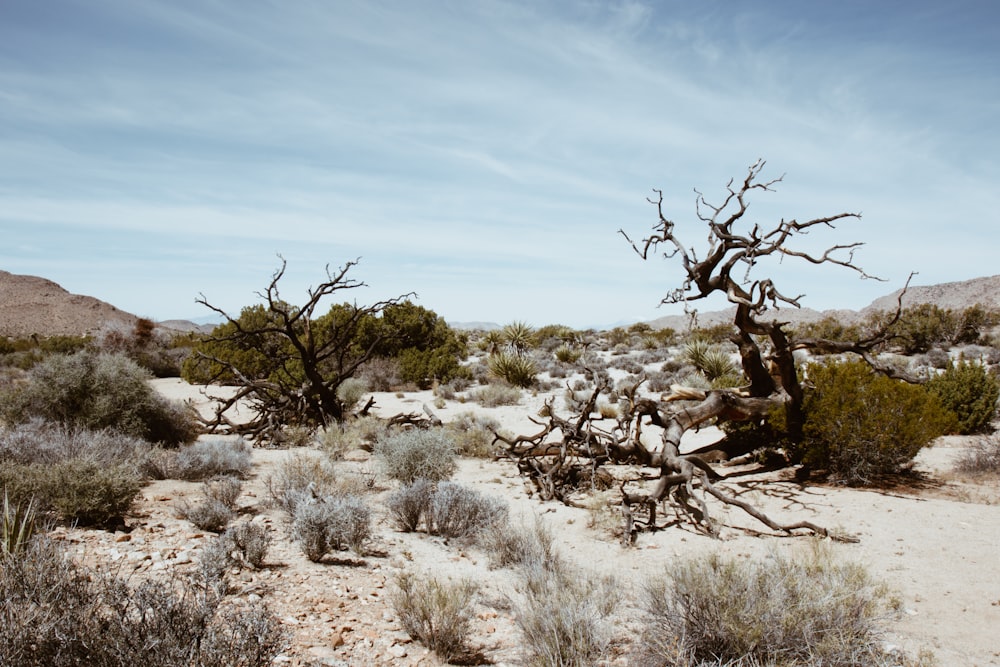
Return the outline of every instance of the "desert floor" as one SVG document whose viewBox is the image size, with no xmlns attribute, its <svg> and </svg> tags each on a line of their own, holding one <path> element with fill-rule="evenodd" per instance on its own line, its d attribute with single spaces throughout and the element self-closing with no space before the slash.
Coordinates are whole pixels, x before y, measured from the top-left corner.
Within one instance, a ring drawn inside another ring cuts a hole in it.
<svg viewBox="0 0 1000 667">
<path fill-rule="evenodd" d="M 800 485 L 780 480 L 764 489 L 758 477 L 741 478 L 734 487 L 779 520 L 805 519 L 854 534 L 860 542 L 831 544 L 838 558 L 863 563 L 874 576 L 887 583 L 902 602 L 902 612 L 888 621 L 887 646 L 896 646 L 912 657 L 925 650 L 933 653 L 939 665 L 1000 666 L 1000 481 L 959 481 L 950 472 L 952 461 L 969 440 L 946 437 L 919 455 L 918 468 L 926 477 L 920 488 L 875 491 Z M 375 475 L 376 534 L 367 554 L 313 563 L 287 538 L 287 521 L 270 502 L 265 480 L 276 464 L 295 450 L 255 449 L 253 475 L 244 483 L 240 519 L 261 522 L 273 529 L 274 540 L 262 570 L 240 572 L 238 595 L 263 597 L 290 631 L 292 642 L 275 665 L 437 665 L 443 663 L 403 632 L 388 597 L 394 573 L 406 569 L 473 578 L 481 583 L 471 646 L 491 664 L 519 664 L 521 653 L 510 604 L 510 572 L 489 569 L 486 554 L 421 533 L 403 533 L 394 528 L 377 496 L 393 489 L 393 482 L 378 475 L 376 463 L 359 452 L 341 465 L 344 474 Z M 511 462 L 463 459 L 454 480 L 509 501 L 512 514 L 528 521 L 538 516 L 558 537 L 561 554 L 580 567 L 616 575 L 627 590 L 677 556 L 714 552 L 764 559 L 769 553 L 808 548 L 809 538 L 777 536 L 739 511 L 712 507 L 714 516 L 726 523 L 718 540 L 681 526 L 639 537 L 636 547 L 623 548 L 604 526 L 591 527 L 592 512 L 531 499 Z M 76 554 L 91 562 L 116 563 L 136 577 L 195 568 L 201 548 L 214 536 L 177 517 L 178 502 L 201 497 L 200 483 L 156 481 L 145 488 L 127 534 L 65 528 L 57 531 Z M 434 412 L 445 421 L 465 411 L 481 411 L 497 419 L 506 431 L 525 434 L 539 430 L 530 420 L 547 396 L 525 394 L 519 406 L 486 409 L 474 404 L 451 401 Z M 434 399 L 429 391 L 403 394 L 376 393 L 377 411 L 384 416 L 419 411 Z M 200 389 L 176 379 L 154 380 L 156 388 L 171 399 L 191 399 L 204 410 L 208 402 Z M 719 436 L 712 428 L 689 434 L 686 448 L 706 443 Z M 608 664 L 627 665 L 627 642 L 622 642 Z"/>
</svg>

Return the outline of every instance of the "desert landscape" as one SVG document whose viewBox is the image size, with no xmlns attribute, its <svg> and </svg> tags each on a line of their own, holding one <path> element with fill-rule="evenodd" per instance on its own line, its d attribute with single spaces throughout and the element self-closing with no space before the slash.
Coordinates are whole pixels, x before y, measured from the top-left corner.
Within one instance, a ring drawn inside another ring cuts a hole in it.
<svg viewBox="0 0 1000 667">
<path fill-rule="evenodd" d="M 1000 665 L 1000 543 L 1000 481 L 962 482 L 949 471 L 968 439 L 947 436 L 920 454 L 917 464 L 925 479 L 921 489 L 865 490 L 819 486 L 801 487 L 791 480 L 773 487 L 774 493 L 754 492 L 756 503 L 783 520 L 802 518 L 843 528 L 859 537 L 856 544 L 831 544 L 838 558 L 860 563 L 898 594 L 902 610 L 887 621 L 886 650 L 901 649 L 911 656 L 931 651 L 940 665 Z M 263 569 L 241 572 L 239 595 L 264 597 L 291 633 L 292 642 L 274 663 L 292 665 L 429 665 L 444 664 L 402 630 L 389 599 L 394 574 L 404 569 L 473 579 L 483 585 L 476 604 L 472 644 L 491 664 L 520 665 L 519 639 L 510 610 L 494 602 L 512 594 L 510 573 L 489 568 L 488 554 L 421 533 L 406 533 L 395 529 L 383 510 L 378 518 L 370 554 L 343 563 L 311 563 L 287 536 L 287 521 L 270 501 L 265 481 L 277 463 L 297 450 L 253 450 L 253 472 L 240 499 L 240 515 L 266 525 L 275 539 Z M 759 533 L 760 526 L 741 513 L 727 511 L 721 519 L 727 524 L 718 540 L 682 526 L 642 535 L 634 547 L 624 547 L 609 531 L 588 527 L 590 511 L 532 499 L 511 461 L 463 459 L 453 480 L 509 501 L 513 513 L 527 522 L 538 516 L 556 535 L 559 552 L 580 568 L 616 574 L 627 591 L 647 574 L 659 572 L 675 558 L 714 551 L 744 558 L 766 558 L 769 553 L 805 550 L 811 538 Z M 178 504 L 201 495 L 201 483 L 164 480 L 146 486 L 128 533 L 62 528 L 57 531 L 79 557 L 94 563 L 117 563 L 140 574 L 173 569 L 194 570 L 204 545 L 215 536 L 178 517 Z M 521 434 L 536 427 L 530 420 L 548 396 L 526 394 L 520 405 L 489 409 L 452 401 L 437 412 L 443 420 L 469 410 L 480 410 L 499 420 L 505 429 Z M 419 411 L 434 398 L 429 391 L 404 394 L 381 393 L 374 395 L 380 415 Z M 174 379 L 155 380 L 156 389 L 172 399 L 196 401 L 202 408 L 208 408 L 202 389 Z M 376 466 L 365 452 L 358 451 L 341 464 L 346 475 L 370 473 Z M 720 435 L 711 427 L 691 436 L 692 448 Z M 378 478 L 373 494 L 375 507 L 392 482 Z M 607 664 L 629 664 L 624 656 Z M 751 489 L 753 477 L 738 482 Z"/>
<path fill-rule="evenodd" d="M 1000 666 L 1000 479 L 993 475 L 974 479 L 954 473 L 955 462 L 980 436 L 943 436 L 917 455 L 913 474 L 899 485 L 862 489 L 822 483 L 800 484 L 789 470 L 747 474 L 739 467 L 727 469 L 721 485 L 782 523 L 807 520 L 853 538 L 847 542 L 770 530 L 737 508 L 714 504 L 711 510 L 720 532 L 714 537 L 683 521 L 662 531 L 640 533 L 632 546 L 622 546 L 619 511 L 609 496 L 587 508 L 540 501 L 499 447 L 495 456 L 460 458 L 452 481 L 509 505 L 511 519 L 528 526 L 537 522 L 553 535 L 557 554 L 580 572 L 612 576 L 622 599 L 606 620 L 610 641 L 600 664 L 629 665 L 636 636 L 643 631 L 636 618 L 642 582 L 680 560 L 716 553 L 747 561 L 805 554 L 821 543 L 838 562 L 861 564 L 877 582 L 884 582 L 895 605 L 885 611 L 882 645 L 887 664 Z M 263 528 L 272 540 L 261 566 L 233 568 L 231 595 L 236 600 L 265 603 L 278 619 L 289 640 L 272 664 L 293 666 L 434 665 L 449 664 L 406 632 L 392 600 L 400 573 L 476 581 L 471 631 L 461 664 L 517 665 L 527 660 L 515 615 L 518 592 L 515 572 L 491 563 L 491 554 L 473 542 L 400 529 L 387 508 L 387 498 L 400 484 L 386 475 L 368 447 L 347 450 L 335 464 L 337 477 L 360 488 L 373 511 L 372 534 L 361 550 L 337 552 L 313 563 L 291 536 L 289 516 L 276 504 L 270 480 L 289 457 L 324 456 L 318 442 L 301 446 L 251 449 L 252 467 L 244 477 L 233 522 L 251 522 Z M 50 533 L 79 562 L 116 571 L 133 581 L 194 573 L 218 534 L 197 528 L 182 511 L 204 495 L 204 483 L 162 478 L 145 484 L 125 524 L 108 530 L 59 525 Z M 434 389 L 369 392 L 376 416 L 433 414 L 445 424 L 470 417 L 492 420 L 500 432 L 514 435 L 536 432 L 547 401 L 561 412 L 573 375 L 521 392 L 515 404 L 486 408 L 465 392 L 447 395 Z M 192 405 L 205 417 L 211 416 L 215 397 L 232 395 L 232 387 L 194 385 L 169 376 L 148 381 L 161 397 Z M 716 442 L 723 432 L 707 426 L 684 434 L 682 452 Z M 250 406 L 238 402 L 229 415 L 235 423 L 251 416 Z M 198 440 L 237 443 L 238 436 L 205 434 Z"/>
</svg>

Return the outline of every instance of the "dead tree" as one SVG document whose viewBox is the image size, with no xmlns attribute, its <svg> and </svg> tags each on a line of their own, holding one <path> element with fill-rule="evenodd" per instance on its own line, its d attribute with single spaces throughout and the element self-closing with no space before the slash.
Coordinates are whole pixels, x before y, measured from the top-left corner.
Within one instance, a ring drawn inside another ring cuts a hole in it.
<svg viewBox="0 0 1000 667">
<path fill-rule="evenodd" d="M 365 283 L 348 278 L 347 273 L 358 261 L 348 262 L 333 274 L 327 266 L 327 280 L 308 290 L 308 298 L 302 306 L 296 306 L 282 300 L 278 285 L 285 273 L 286 262 L 282 259 L 280 268 L 274 273 L 266 289 L 258 294 L 262 300 L 261 312 L 235 318 L 210 303 L 203 295 L 197 301 L 225 318 L 225 323 L 206 339 L 207 349 L 254 351 L 261 366 L 248 371 L 238 354 L 196 353 L 217 369 L 214 380 L 224 377 L 238 388 L 230 398 L 216 399 L 213 418 L 204 421 L 209 432 L 226 432 L 249 436 L 260 442 L 275 440 L 287 425 L 324 426 L 345 419 L 345 408 L 337 390 L 345 381 L 354 376 L 383 340 L 376 335 L 360 347 L 358 333 L 366 320 L 376 316 L 388 306 L 403 301 L 409 294 L 363 306 L 352 303 L 337 304 L 324 314 L 320 309 L 328 298 L 363 287 Z M 226 415 L 241 401 L 249 402 L 253 416 L 248 422 L 235 422 Z"/>
<path fill-rule="evenodd" d="M 682 454 L 679 447 L 683 434 L 704 424 L 764 420 L 774 408 L 784 409 L 787 432 L 782 435 L 792 440 L 801 439 L 804 422 L 803 392 L 796 366 L 795 351 L 855 353 L 881 372 L 900 374 L 879 363 L 874 351 L 889 338 L 888 326 L 862 340 L 792 339 L 775 313 L 782 307 L 799 307 L 802 295 L 788 296 L 769 278 L 755 278 L 755 271 L 769 259 L 795 259 L 818 265 L 836 265 L 865 278 L 874 278 L 854 262 L 854 253 L 861 243 L 833 245 L 817 255 L 794 247 L 795 240 L 818 228 L 834 228 L 837 222 L 861 219 L 858 213 L 842 213 L 805 221 L 781 220 L 769 228 L 747 221 L 748 198 L 758 191 L 769 191 L 783 179 L 762 180 L 763 160 L 753 164 L 742 182 L 729 181 L 722 203 L 712 205 L 696 190 L 696 215 L 708 231 L 707 249 L 701 256 L 677 235 L 677 225 L 664 214 L 662 191 L 648 201 L 657 207 L 658 219 L 651 234 L 639 242 L 620 232 L 644 261 L 657 255 L 680 263 L 683 277 L 680 287 L 668 294 L 661 303 L 689 305 L 720 293 L 735 307 L 731 339 L 738 349 L 746 384 L 740 388 L 706 390 L 675 386 L 657 400 L 627 396 L 626 409 L 614 428 L 601 431 L 584 414 L 571 421 L 550 415 L 541 433 L 503 440 L 521 469 L 540 489 L 555 485 L 566 466 L 580 466 L 582 459 L 628 461 L 656 470 L 652 491 L 634 492 L 621 485 L 626 541 L 636 529 L 635 507 L 645 508 L 648 526 L 656 525 L 656 505 L 672 499 L 675 509 L 710 534 L 716 530 L 709 513 L 707 498 L 740 508 L 773 530 L 790 533 L 799 529 L 828 536 L 826 528 L 807 522 L 781 524 L 718 485 L 719 475 L 699 452 Z M 641 437 L 651 427 L 661 433 L 657 446 Z M 568 496 L 562 489 L 547 489 L 541 496 L 559 499 Z M 747 452 L 728 448 L 724 456 L 731 457 Z"/>
</svg>

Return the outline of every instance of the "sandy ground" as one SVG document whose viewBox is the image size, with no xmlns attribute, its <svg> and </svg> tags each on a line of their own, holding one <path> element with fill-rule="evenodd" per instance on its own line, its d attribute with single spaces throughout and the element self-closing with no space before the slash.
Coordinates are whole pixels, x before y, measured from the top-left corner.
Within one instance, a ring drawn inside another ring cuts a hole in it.
<svg viewBox="0 0 1000 667">
<path fill-rule="evenodd" d="M 857 535 L 858 544 L 832 543 L 837 557 L 863 563 L 874 576 L 887 583 L 903 603 L 900 614 L 890 620 L 886 643 L 915 656 L 922 651 L 932 652 L 940 666 L 1000 666 L 1000 482 L 957 482 L 949 472 L 952 460 L 968 442 L 960 438 L 945 438 L 919 456 L 919 468 L 928 476 L 923 488 L 883 492 L 813 486 L 803 488 L 789 481 L 762 486 L 759 478 L 745 478 L 732 487 L 782 521 L 805 519 Z M 267 501 L 266 476 L 289 450 L 254 450 L 254 474 L 244 485 L 240 520 L 256 520 L 271 528 L 275 540 L 262 570 L 241 572 L 239 595 L 264 597 L 291 633 L 292 643 L 275 664 L 298 665 L 438 665 L 437 657 L 405 636 L 387 597 L 394 574 L 403 568 L 473 578 L 481 582 L 472 645 L 492 664 L 517 664 L 520 658 L 519 641 L 509 604 L 509 572 L 489 570 L 486 555 L 428 535 L 399 533 L 380 511 L 369 555 L 316 564 L 308 561 L 287 537 L 287 520 Z M 624 548 L 606 530 L 588 527 L 590 512 L 530 498 L 511 462 L 463 459 L 454 480 L 508 500 L 514 516 L 539 517 L 556 533 L 562 554 L 580 566 L 617 574 L 626 590 L 677 557 L 714 551 L 759 559 L 772 552 L 805 549 L 808 539 L 751 533 L 764 527 L 737 511 L 713 507 L 714 516 L 726 523 L 718 540 L 681 527 L 641 536 L 636 547 Z M 62 534 L 82 556 L 96 562 L 122 562 L 139 576 L 163 570 L 193 568 L 201 549 L 213 536 L 176 517 L 177 503 L 200 496 L 200 484 L 164 480 L 145 487 L 129 534 L 63 529 Z M 491 415 L 513 434 L 538 431 L 530 421 L 547 396 L 525 394 L 520 405 L 492 409 L 451 401 L 434 412 L 446 421 L 469 409 Z M 377 411 L 384 416 L 419 411 L 434 399 L 428 391 L 402 395 L 376 394 Z M 194 400 L 202 409 L 208 405 L 200 390 L 175 379 L 154 380 L 156 388 L 169 398 Z M 344 474 L 372 474 L 376 464 L 361 458 L 344 463 Z M 692 447 L 719 436 L 706 428 L 684 443 Z M 378 477 L 374 494 L 387 493 L 393 482 Z M 624 650 L 608 664 L 628 665 Z"/>
</svg>

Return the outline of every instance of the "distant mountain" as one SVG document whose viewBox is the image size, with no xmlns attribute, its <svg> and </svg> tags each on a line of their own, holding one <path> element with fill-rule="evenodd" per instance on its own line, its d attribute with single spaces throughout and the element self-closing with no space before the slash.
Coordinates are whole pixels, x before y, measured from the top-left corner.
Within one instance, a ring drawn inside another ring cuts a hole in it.
<svg viewBox="0 0 1000 667">
<path fill-rule="evenodd" d="M 133 327 L 138 317 L 90 296 L 71 294 L 54 282 L 40 277 L 13 274 L 0 270 L 0 336 L 21 337 L 33 335 L 92 335 L 108 325 Z M 911 286 L 903 298 L 904 307 L 923 303 L 933 303 L 941 307 L 959 310 L 978 304 L 1000 311 L 1000 275 L 928 286 Z M 874 310 L 895 309 L 900 290 L 876 299 L 861 311 L 845 310 L 816 311 L 809 309 L 784 308 L 772 312 L 773 319 L 795 323 L 815 321 L 831 315 L 844 322 L 862 318 Z M 197 331 L 210 332 L 216 323 L 181 320 L 171 320 L 157 323 L 160 327 L 182 332 Z M 699 327 L 732 322 L 734 312 L 732 309 L 698 314 Z M 647 323 L 655 328 L 672 328 L 681 332 L 688 327 L 688 318 L 683 315 L 661 317 Z M 453 328 L 488 330 L 501 328 L 494 322 L 462 322 L 450 324 Z"/>
<path fill-rule="evenodd" d="M 108 324 L 133 327 L 138 317 L 92 297 L 72 294 L 50 280 L 34 276 L 18 275 L 0 270 L 0 335 L 11 337 L 23 337 L 35 334 L 44 336 L 59 335 L 86 335 L 95 333 Z"/>
<path fill-rule="evenodd" d="M 82 336 L 95 334 L 105 327 L 117 326 L 132 330 L 139 317 L 91 296 L 72 294 L 54 282 L 40 277 L 14 274 L 0 270 L 0 336 L 16 338 L 37 335 L 43 336 L 64 335 Z M 181 320 L 156 323 L 159 327 L 181 332 L 198 331 L 210 331 L 214 327 Z"/>
<path fill-rule="evenodd" d="M 928 302 L 940 307 L 959 310 L 979 304 L 988 308 L 1000 310 L 1000 275 L 928 286 L 910 286 L 903 297 L 904 308 Z M 818 311 L 807 308 L 798 309 L 790 307 L 772 311 L 767 319 L 793 323 L 813 322 L 828 317 L 833 317 L 843 322 L 858 320 L 877 310 L 895 310 L 902 289 L 877 299 L 860 311 L 848 310 L 832 310 Z M 698 313 L 698 326 L 705 327 L 731 323 L 735 314 L 735 307 L 726 310 Z M 658 318 L 647 323 L 656 329 L 671 328 L 680 331 L 688 329 L 690 319 L 684 315 L 674 315 Z"/>
</svg>

